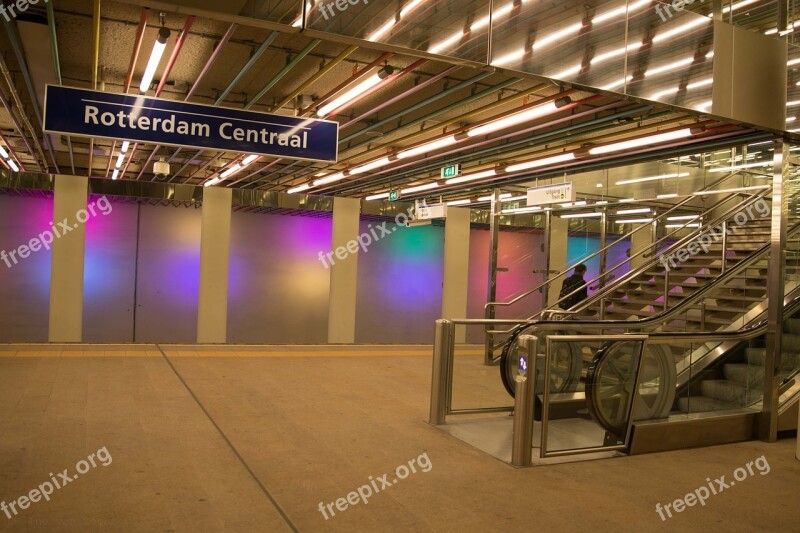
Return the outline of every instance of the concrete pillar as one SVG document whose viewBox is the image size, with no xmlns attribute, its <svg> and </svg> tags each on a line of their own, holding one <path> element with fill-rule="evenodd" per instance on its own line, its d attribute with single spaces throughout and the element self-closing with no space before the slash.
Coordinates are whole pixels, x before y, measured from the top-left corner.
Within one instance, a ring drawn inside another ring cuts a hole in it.
<svg viewBox="0 0 800 533">
<path fill-rule="evenodd" d="M 200 262 L 200 272 L 198 302 L 197 342 L 204 344 L 224 344 L 227 340 L 227 325 L 231 221 L 232 207 L 232 188 L 208 187 L 203 192 Z"/>
<path fill-rule="evenodd" d="M 360 231 L 359 227 L 361 204 L 359 199 L 336 197 L 334 201 L 333 217 L 332 250 L 335 254 L 339 250 L 339 256 L 346 258 L 340 260 L 336 255 L 332 256 L 335 262 L 330 266 L 330 290 L 328 332 L 328 343 L 350 344 L 355 343 L 357 282 L 358 270 L 358 253 L 347 253 L 348 242 L 356 240 Z"/>
<path fill-rule="evenodd" d="M 563 219 L 554 215 L 551 220 L 551 230 L 549 256 L 549 269 L 554 272 L 561 272 L 567 268 L 567 255 L 569 219 Z M 558 301 L 562 282 L 568 276 L 563 276 L 549 287 L 548 296 L 548 307 L 553 305 Z M 552 274 L 547 276 L 550 278 L 556 274 Z"/>
<path fill-rule="evenodd" d="M 85 227 L 88 192 L 88 177 L 57 175 L 55 179 L 53 219 L 55 231 L 63 232 L 58 223 L 65 221 L 72 230 L 53 240 L 51 260 L 51 279 L 49 321 L 49 342 L 81 342 L 82 334 L 85 240 Z"/>
<path fill-rule="evenodd" d="M 448 207 L 445 225 L 443 290 L 442 301 L 442 315 L 443 319 L 462 318 L 467 317 L 468 279 L 470 235 L 470 209 Z M 455 332 L 455 343 L 466 343 L 466 326 L 457 326 Z"/>
</svg>

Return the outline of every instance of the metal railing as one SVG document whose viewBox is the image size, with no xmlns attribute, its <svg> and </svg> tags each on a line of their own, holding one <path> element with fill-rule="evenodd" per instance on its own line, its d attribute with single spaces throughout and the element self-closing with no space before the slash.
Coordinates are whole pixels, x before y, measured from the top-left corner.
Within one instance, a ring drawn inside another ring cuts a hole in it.
<svg viewBox="0 0 800 533">
<path fill-rule="evenodd" d="M 604 319 L 604 299 L 630 280 L 652 268 L 659 261 L 653 254 L 650 259 L 643 264 L 619 277 L 613 282 L 568 311 L 557 309 L 547 306 L 541 311 L 525 320 L 519 320 L 520 324 L 533 321 L 547 313 L 554 315 L 579 313 L 595 303 L 600 301 L 600 318 Z M 699 236 L 760 200 L 768 196 L 769 191 L 765 190 L 757 194 L 749 196 L 746 201 L 733 206 L 711 221 L 703 225 L 696 231 L 680 239 L 662 251 L 662 254 L 668 254 L 685 246 Z M 494 360 L 494 350 L 503 344 L 495 345 L 494 340 L 495 335 L 507 335 L 513 333 L 515 328 L 507 330 L 493 330 L 487 328 L 485 332 L 485 363 L 488 364 Z M 586 283 L 588 285 L 606 277 L 612 272 L 622 267 L 632 259 L 651 249 L 655 249 L 657 245 L 685 228 L 691 221 L 687 221 L 682 226 L 646 248 Z M 568 271 L 569 269 L 509 302 L 489 302 L 484 309 L 488 315 L 489 305 L 504 306 L 512 305 L 527 295 L 532 293 L 549 284 Z M 665 274 L 664 301 L 664 308 L 667 308 L 669 289 L 669 270 Z M 736 193 L 714 204 L 707 212 L 709 212 L 740 194 Z M 577 289 L 571 293 L 558 300 L 554 306 L 581 290 Z M 600 253 L 604 253 L 612 244 L 584 259 L 584 261 Z M 727 250 L 723 248 L 722 255 L 726 254 Z M 643 229 L 644 225 L 633 232 Z"/>
</svg>

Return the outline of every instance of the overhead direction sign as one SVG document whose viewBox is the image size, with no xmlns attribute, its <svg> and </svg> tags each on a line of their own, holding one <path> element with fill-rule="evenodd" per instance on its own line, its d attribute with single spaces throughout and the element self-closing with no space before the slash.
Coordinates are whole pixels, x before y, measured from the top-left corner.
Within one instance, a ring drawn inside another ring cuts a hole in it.
<svg viewBox="0 0 800 533">
<path fill-rule="evenodd" d="M 575 201 L 575 190 L 571 182 L 563 183 L 527 189 L 527 206 L 531 206 L 544 205 L 556 203 L 565 203 Z"/>
<path fill-rule="evenodd" d="M 132 95 L 116 94 L 48 85 L 45 100 L 44 130 L 49 133 L 133 141 L 137 142 L 273 156 L 291 159 L 336 162 L 338 153 L 338 123 L 324 120 L 292 117 Z"/>
</svg>

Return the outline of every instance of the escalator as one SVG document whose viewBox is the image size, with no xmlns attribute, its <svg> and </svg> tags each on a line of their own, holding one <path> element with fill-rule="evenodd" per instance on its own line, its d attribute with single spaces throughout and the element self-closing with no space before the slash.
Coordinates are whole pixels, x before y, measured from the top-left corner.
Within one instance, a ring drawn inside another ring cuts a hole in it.
<svg viewBox="0 0 800 533">
<path fill-rule="evenodd" d="M 667 307 L 659 299 L 645 304 L 629 303 L 622 313 L 626 319 L 597 320 L 599 306 L 593 314 L 571 315 L 565 321 L 542 321 L 518 327 L 504 348 L 501 372 L 512 396 L 514 379 L 519 364 L 515 339 L 524 332 L 540 338 L 539 347 L 549 335 L 644 334 L 648 335 L 632 412 L 633 435 L 631 454 L 754 439 L 764 394 L 766 317 L 768 310 L 766 278 L 770 259 L 770 244 L 764 243 L 755 249 L 750 242 L 749 248 L 687 265 L 675 285 L 670 285 Z M 559 405 L 552 416 L 592 418 L 605 429 L 612 442 L 620 442 L 630 423 L 620 406 L 624 404 L 624 387 L 629 384 L 630 346 L 620 343 L 563 342 L 552 345 L 549 389 L 554 392 L 547 407 L 537 397 L 537 412 Z M 800 395 L 800 379 L 795 379 L 800 369 L 800 262 L 791 259 L 786 266 L 784 284 L 784 317 L 781 360 L 775 376 L 779 383 L 779 429 L 795 429 L 797 421 L 796 409 Z M 800 223 L 788 230 L 787 248 L 800 250 Z M 642 284 L 647 272 L 632 274 L 632 284 Z M 537 375 L 537 390 L 542 390 L 543 376 Z M 620 286 L 609 289 L 619 295 Z"/>
</svg>

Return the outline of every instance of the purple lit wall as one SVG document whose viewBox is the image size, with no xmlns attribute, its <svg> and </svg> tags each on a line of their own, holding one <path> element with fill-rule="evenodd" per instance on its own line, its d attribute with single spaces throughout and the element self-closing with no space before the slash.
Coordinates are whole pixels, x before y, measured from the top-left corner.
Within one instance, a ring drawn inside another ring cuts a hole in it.
<svg viewBox="0 0 800 533">
<path fill-rule="evenodd" d="M 96 209 L 97 215 L 88 219 L 86 226 L 86 241 L 84 285 L 83 341 L 96 343 L 125 343 L 134 341 L 134 301 L 136 270 L 136 253 L 138 206 L 124 203 L 112 203 L 107 215 Z M 91 196 L 88 203 L 96 202 L 99 197 Z"/>
<path fill-rule="evenodd" d="M 50 251 L 42 249 L 15 264 L 10 258 L 11 269 L 4 261 L 0 261 L 0 336 L 0 342 L 47 342 L 48 338 L 51 255 Z M 0 196 L 0 251 L 11 252 L 50 228 L 53 214 L 53 199 Z"/>
<path fill-rule="evenodd" d="M 197 335 L 197 321 L 201 219 L 201 209 L 141 205 L 139 234 L 137 302 L 135 321 L 135 342 L 186 343 L 195 343 Z"/>
<path fill-rule="evenodd" d="M 420 226 L 411 228 L 401 228 L 370 246 L 367 253 L 359 253 L 356 331 L 356 343 L 396 343 L 400 344 L 429 343 L 433 341 L 434 322 L 441 316 L 444 246 L 444 227 Z M 371 222 L 361 221 L 361 232 L 369 233 Z M 392 221 L 388 227 L 396 227 Z"/>
<path fill-rule="evenodd" d="M 568 238 L 567 257 L 567 265 L 571 266 L 582 260 L 587 266 L 587 273 L 584 278 L 587 282 L 597 278 L 600 273 L 600 255 L 584 261 L 587 257 L 601 249 L 599 237 L 584 235 L 573 235 Z M 620 237 L 615 235 L 607 235 L 607 244 L 612 246 L 606 251 L 606 268 L 607 272 L 617 265 L 624 262 L 627 258 L 627 252 L 630 247 L 629 240 L 614 242 Z M 614 279 L 618 278 L 629 271 L 629 265 L 626 264 L 613 271 Z M 590 294 L 594 292 L 589 290 Z"/>
<path fill-rule="evenodd" d="M 254 214 L 234 212 L 232 217 L 231 256 L 229 279 L 228 343 L 326 343 L 327 339 L 329 272 L 318 259 L 318 253 L 330 251 L 332 239 L 332 219 L 326 218 Z"/>
</svg>

